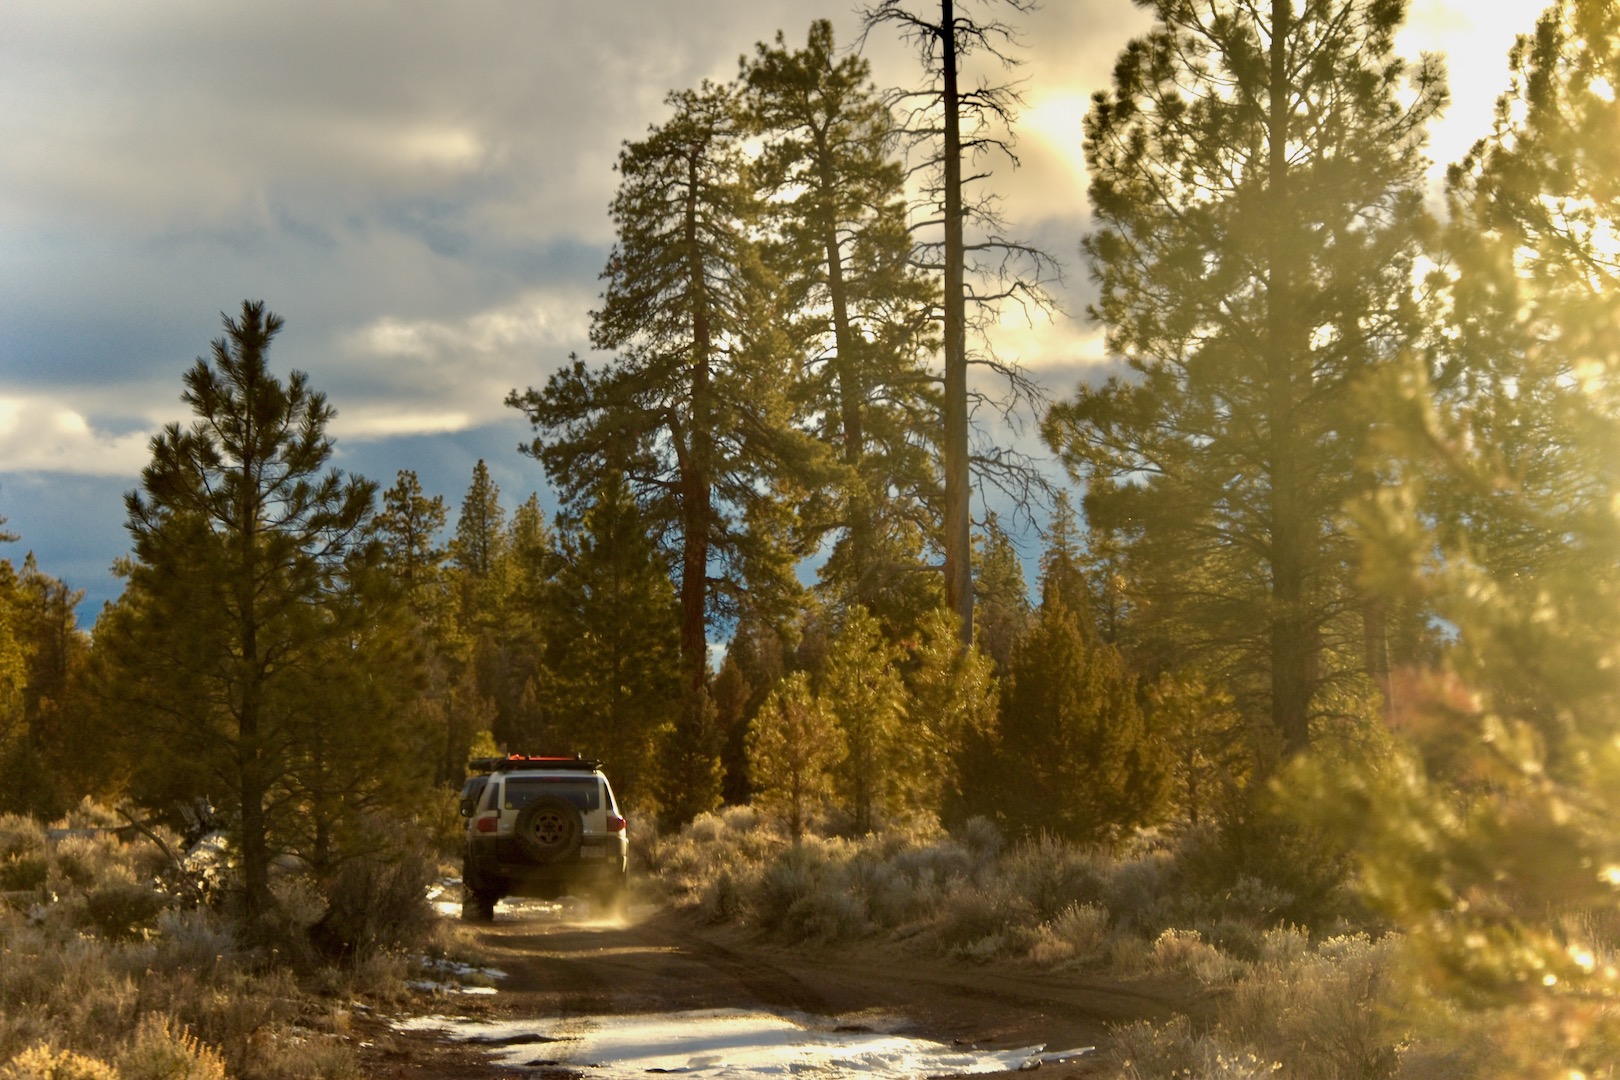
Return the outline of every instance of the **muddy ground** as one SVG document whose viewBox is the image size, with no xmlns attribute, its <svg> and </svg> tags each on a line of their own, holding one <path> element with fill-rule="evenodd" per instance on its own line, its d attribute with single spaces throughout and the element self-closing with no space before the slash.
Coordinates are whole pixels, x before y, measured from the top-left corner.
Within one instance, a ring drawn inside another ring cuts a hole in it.
<svg viewBox="0 0 1620 1080">
<path fill-rule="evenodd" d="M 494 995 L 420 995 L 415 1012 L 493 1020 L 676 1012 L 700 1009 L 756 1009 L 802 1011 L 859 1026 L 863 1016 L 904 1017 L 903 1033 L 958 1046 L 997 1051 L 1041 1044 L 1054 1051 L 1106 1045 L 1110 1024 L 1206 1012 L 1210 1001 L 1194 984 L 1163 979 L 1118 980 L 1094 974 L 950 961 L 920 943 L 863 943 L 831 949 L 772 945 L 738 928 L 706 926 L 679 912 L 638 906 L 625 924 L 599 923 L 540 908 L 505 912 L 472 932 L 489 965 L 505 972 Z M 375 1015 L 360 1022 L 365 1076 L 410 1080 L 485 1080 L 491 1078 L 580 1076 L 579 1071 L 552 1067 L 516 1068 L 496 1064 L 484 1050 L 429 1031 L 399 1031 Z M 1054 1078 L 1098 1075 L 1097 1054 L 1040 1069 Z"/>
</svg>

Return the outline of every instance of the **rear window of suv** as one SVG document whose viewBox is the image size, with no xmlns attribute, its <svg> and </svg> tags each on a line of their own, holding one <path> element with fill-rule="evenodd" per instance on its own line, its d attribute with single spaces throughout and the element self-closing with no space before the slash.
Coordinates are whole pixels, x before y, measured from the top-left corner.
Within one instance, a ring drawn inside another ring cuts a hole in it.
<svg viewBox="0 0 1620 1080">
<path fill-rule="evenodd" d="M 505 781 L 503 798 L 505 810 L 521 810 L 541 794 L 558 796 L 567 800 L 582 812 L 596 811 L 601 806 L 601 785 L 595 777 L 571 777 L 557 778 L 508 776 Z"/>
</svg>

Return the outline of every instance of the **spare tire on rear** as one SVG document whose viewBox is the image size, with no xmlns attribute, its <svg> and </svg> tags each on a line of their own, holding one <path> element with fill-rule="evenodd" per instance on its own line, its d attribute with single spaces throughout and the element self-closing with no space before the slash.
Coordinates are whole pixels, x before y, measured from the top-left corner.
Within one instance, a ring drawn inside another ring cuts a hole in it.
<svg viewBox="0 0 1620 1080">
<path fill-rule="evenodd" d="M 525 852 L 539 862 L 552 862 L 571 858 L 579 851 L 583 835 L 583 823 L 580 810 L 561 796 L 543 794 L 538 796 L 520 811 L 514 825 L 514 835 Z"/>
</svg>

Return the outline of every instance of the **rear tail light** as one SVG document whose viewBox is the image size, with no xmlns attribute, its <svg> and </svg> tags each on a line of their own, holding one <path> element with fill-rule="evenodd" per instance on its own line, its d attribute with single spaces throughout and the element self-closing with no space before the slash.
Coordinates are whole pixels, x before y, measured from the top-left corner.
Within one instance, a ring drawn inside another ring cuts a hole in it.
<svg viewBox="0 0 1620 1080">
<path fill-rule="evenodd" d="M 607 825 L 608 831 L 615 833 L 625 831 L 627 824 L 626 819 L 616 815 L 609 815 L 607 818 Z"/>
<path fill-rule="evenodd" d="M 475 827 L 476 831 L 482 833 L 492 833 L 497 831 L 498 825 L 498 813 L 487 813 L 482 815 L 476 820 Z"/>
</svg>

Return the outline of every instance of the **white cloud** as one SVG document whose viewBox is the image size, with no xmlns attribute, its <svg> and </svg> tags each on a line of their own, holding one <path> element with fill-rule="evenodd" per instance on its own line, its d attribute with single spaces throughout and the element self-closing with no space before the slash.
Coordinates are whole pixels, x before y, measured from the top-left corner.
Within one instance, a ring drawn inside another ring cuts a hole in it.
<svg viewBox="0 0 1620 1080">
<path fill-rule="evenodd" d="M 150 439 L 159 426 L 154 423 L 150 429 L 116 433 L 95 427 L 81 406 L 47 395 L 13 395 L 0 392 L 0 461 L 4 461 L 8 472 L 40 471 L 93 475 L 136 475 L 150 458 Z"/>
</svg>

